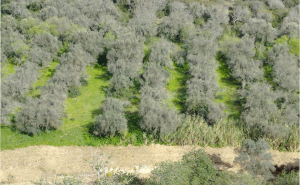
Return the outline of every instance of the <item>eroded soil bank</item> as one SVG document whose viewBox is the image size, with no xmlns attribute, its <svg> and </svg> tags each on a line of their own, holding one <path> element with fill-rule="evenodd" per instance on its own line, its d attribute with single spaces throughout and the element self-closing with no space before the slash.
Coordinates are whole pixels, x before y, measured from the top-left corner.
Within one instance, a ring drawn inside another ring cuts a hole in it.
<svg viewBox="0 0 300 185">
<path fill-rule="evenodd" d="M 68 175 L 79 176 L 85 183 L 96 178 L 95 170 L 91 167 L 98 161 L 99 162 L 108 160 L 109 164 L 105 165 L 105 170 L 124 170 L 128 172 L 134 172 L 134 168 L 136 168 L 141 177 L 149 177 L 151 171 L 156 164 L 168 160 L 180 160 L 182 156 L 194 148 L 193 146 L 174 146 L 152 145 L 139 147 L 133 146 L 124 147 L 106 146 L 97 148 L 85 146 L 86 147 L 70 146 L 59 147 L 49 146 L 33 146 L 12 150 L 1 151 L 1 183 L 24 184 L 32 184 L 32 181 L 36 182 L 43 178 L 49 182 L 58 181 L 62 179 L 64 175 Z M 237 154 L 233 147 L 217 148 L 207 147 L 203 148 L 214 162 L 217 169 L 238 172 L 238 166 L 233 166 L 233 161 Z M 271 151 L 273 158 L 273 163 L 278 169 L 284 166 L 288 169 L 299 169 L 299 153 L 282 152 L 276 151 Z M 198 149 L 202 147 L 195 147 Z"/>
</svg>

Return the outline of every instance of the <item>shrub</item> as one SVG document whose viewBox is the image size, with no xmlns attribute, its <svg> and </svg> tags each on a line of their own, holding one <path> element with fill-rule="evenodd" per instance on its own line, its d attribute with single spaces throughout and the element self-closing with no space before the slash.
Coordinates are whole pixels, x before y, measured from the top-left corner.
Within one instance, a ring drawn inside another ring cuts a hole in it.
<svg viewBox="0 0 300 185">
<path fill-rule="evenodd" d="M 272 175 L 271 170 L 272 172 L 276 170 L 274 166 L 272 164 L 272 155 L 266 151 L 270 149 L 270 148 L 269 144 L 265 141 L 260 139 L 256 142 L 255 142 L 251 140 L 244 140 L 241 148 L 239 156 L 235 158 L 234 163 L 238 163 L 241 167 L 241 171 L 246 171 L 252 175 L 254 177 L 259 177 L 265 180 L 269 180 L 274 178 L 273 173 Z"/>
<path fill-rule="evenodd" d="M 68 97 L 73 98 L 74 98 L 80 95 L 81 93 L 79 87 L 72 85 L 74 86 L 71 86 L 68 90 Z"/>
<path fill-rule="evenodd" d="M 156 184 L 170 184 L 174 185 L 193 184 L 206 184 L 204 185 L 213 184 L 228 184 L 226 177 L 223 173 L 218 171 L 217 169 L 213 167 L 213 163 L 203 150 L 194 150 L 183 156 L 182 161 L 176 162 L 164 162 L 154 169 L 151 174 L 151 180 Z"/>
<path fill-rule="evenodd" d="M 286 170 L 283 170 L 281 174 L 278 176 L 277 177 L 272 183 L 275 185 L 298 185 L 299 183 L 299 171 L 292 171 L 289 173 L 288 174 Z"/>
</svg>

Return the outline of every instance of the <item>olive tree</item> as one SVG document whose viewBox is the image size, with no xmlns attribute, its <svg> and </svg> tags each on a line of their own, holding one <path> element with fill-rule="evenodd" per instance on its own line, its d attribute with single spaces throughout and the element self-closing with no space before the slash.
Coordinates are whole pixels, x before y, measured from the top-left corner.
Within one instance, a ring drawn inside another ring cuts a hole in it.
<svg viewBox="0 0 300 185">
<path fill-rule="evenodd" d="M 278 136 L 278 127 L 282 128 L 281 129 L 281 137 L 285 137 L 289 130 L 283 128 L 285 127 L 282 125 L 281 116 L 281 111 L 275 102 L 278 98 L 278 96 L 275 92 L 271 90 L 271 86 L 265 83 L 255 82 L 257 83 L 250 84 L 247 90 L 242 90 L 242 97 L 246 98 L 246 103 L 243 105 L 244 109 L 241 115 L 241 117 L 252 138 L 257 138 L 262 137 L 266 135 L 274 136 Z"/>
<path fill-rule="evenodd" d="M 132 80 L 136 78 L 141 73 L 142 69 L 144 53 L 143 48 L 143 40 L 138 37 L 129 30 L 125 30 L 119 35 L 114 44 L 110 50 L 107 54 L 108 63 L 107 64 L 109 72 L 113 74 L 113 76 L 121 76 L 126 77 L 122 79 L 128 79 Z M 120 85 L 112 82 L 116 81 L 111 81 L 110 85 L 112 90 L 116 86 Z M 124 86 L 121 88 L 127 88 L 130 86 Z M 119 83 L 125 85 L 129 83 L 123 83 Z M 120 82 L 120 80 L 117 81 Z"/>
<path fill-rule="evenodd" d="M 137 35 L 143 36 L 146 37 L 151 37 L 155 35 L 156 35 L 157 31 L 156 16 L 156 7 L 153 7 L 151 1 L 145 1 L 149 3 L 145 3 L 142 5 L 136 7 L 135 9 L 133 18 L 129 21 L 128 26 L 134 28 L 135 31 Z"/>
<path fill-rule="evenodd" d="M 276 29 L 272 27 L 271 23 L 269 23 L 265 20 L 256 18 L 250 18 L 249 21 L 242 26 L 240 28 L 243 34 L 248 34 L 255 39 L 255 42 L 268 42 L 272 43 L 273 42 L 277 35 L 277 33 Z"/>
<path fill-rule="evenodd" d="M 279 31 L 280 35 L 289 35 L 291 37 L 298 37 L 299 35 L 299 18 L 298 20 L 299 14 L 299 5 L 296 6 L 291 8 L 287 17 L 285 17 L 280 27 Z"/>
<path fill-rule="evenodd" d="M 37 75 L 37 66 L 34 64 L 30 62 L 26 62 L 22 67 L 16 67 L 16 72 L 12 74 L 10 74 L 3 79 L 1 86 L 2 95 L 6 96 L 7 97 L 12 97 L 12 98 L 17 100 L 21 100 L 23 97 L 28 91 L 33 82 L 37 80 L 38 73 Z"/>
<path fill-rule="evenodd" d="M 59 104 L 55 104 L 55 100 L 49 98 L 44 96 L 41 97 L 43 98 L 37 99 L 29 99 L 24 107 L 16 114 L 15 123 L 16 127 L 22 132 L 27 133 L 31 135 L 39 134 L 41 131 L 45 131 L 59 129 L 62 125 L 63 123 L 61 119 L 63 114 L 63 107 L 58 105 Z"/>
<path fill-rule="evenodd" d="M 299 75 L 299 68 L 296 61 L 295 57 L 289 53 L 289 49 L 286 44 L 277 44 L 273 46 L 273 48 L 268 51 L 268 54 L 267 63 L 272 66 L 272 73 L 273 81 L 280 87 L 290 92 L 291 91 L 297 91 L 299 87 L 298 80 L 294 77 Z"/>
<path fill-rule="evenodd" d="M 149 62 L 155 62 L 159 64 L 162 67 L 167 66 L 165 67 L 173 68 L 173 63 L 170 57 L 171 53 L 175 48 L 175 45 L 168 41 L 164 39 L 161 39 L 161 40 L 152 44 L 151 51 L 149 58 Z"/>
<path fill-rule="evenodd" d="M 258 80 L 262 78 L 264 72 L 262 68 L 262 62 L 253 59 L 255 53 L 253 49 L 254 45 L 253 40 L 247 35 L 243 37 L 241 41 L 235 42 L 231 42 L 229 41 L 225 43 L 222 47 L 222 51 L 225 55 L 225 60 L 233 76 L 242 82 L 243 87 L 247 84 L 254 81 Z"/>
<path fill-rule="evenodd" d="M 51 54 L 45 51 L 44 51 L 39 47 L 33 47 L 29 52 L 27 58 L 28 61 L 36 64 L 41 67 L 47 67 L 52 64 L 51 63 L 52 61 Z"/>
<path fill-rule="evenodd" d="M 235 158 L 234 163 L 238 163 L 241 167 L 242 171 L 246 171 L 252 175 L 254 177 L 258 177 L 258 176 L 262 178 L 266 181 L 274 178 L 272 172 L 275 172 L 275 168 L 272 163 L 272 156 L 271 154 L 267 152 L 270 148 L 269 144 L 265 141 L 263 140 L 259 140 L 255 142 L 251 140 L 244 140 L 241 147 L 239 156 Z"/>
<path fill-rule="evenodd" d="M 267 0 L 267 5 L 268 5 L 270 9 L 281 9 L 285 7 L 282 1 L 280 0 Z"/>
<path fill-rule="evenodd" d="M 128 102 L 124 102 L 118 99 L 114 98 L 106 98 L 102 107 L 103 112 L 104 113 L 99 115 L 94 118 L 94 131 L 93 133 L 98 136 L 104 135 L 105 136 L 113 136 L 117 133 L 121 134 L 126 133 L 127 129 L 127 120 L 124 115 L 124 110 L 125 112 L 124 106 L 128 106 Z"/>
<path fill-rule="evenodd" d="M 237 6 L 233 7 L 232 15 L 231 13 L 230 16 L 231 16 L 234 27 L 235 27 L 237 21 L 242 22 L 246 22 L 250 17 L 250 12 L 248 8 L 243 6 Z"/>
<path fill-rule="evenodd" d="M 44 8 L 39 11 L 38 16 L 44 21 L 49 18 L 52 17 L 56 17 L 58 16 L 58 12 L 56 8 L 52 6 L 48 6 Z"/>
<path fill-rule="evenodd" d="M 101 54 L 104 52 L 103 45 L 104 45 L 103 40 L 103 36 L 101 32 L 95 31 L 79 31 L 73 35 L 73 43 L 78 44 L 76 43 L 80 44 L 83 50 L 89 53 L 95 58 L 96 58 Z"/>
<path fill-rule="evenodd" d="M 188 10 L 182 10 L 178 11 L 175 11 L 171 12 L 169 16 L 164 17 L 161 24 L 159 25 L 158 29 L 158 33 L 170 39 L 175 40 L 180 40 L 181 35 L 181 31 L 187 26 L 193 27 L 193 17 Z"/>
<path fill-rule="evenodd" d="M 166 104 L 162 104 L 164 103 L 153 98 L 149 96 L 143 96 L 140 103 L 139 108 L 139 113 L 141 117 L 142 115 L 142 120 L 140 124 L 141 128 L 154 133 L 155 134 L 159 134 L 161 139 L 163 140 L 164 135 L 167 134 L 174 132 L 181 124 L 181 117 L 176 110 L 168 108 Z"/>
<path fill-rule="evenodd" d="M 144 72 L 142 76 L 145 81 L 144 80 L 144 85 L 146 85 L 152 87 L 164 87 L 167 79 L 169 76 L 169 75 L 168 71 L 167 71 L 159 65 L 157 63 L 149 62 L 145 67 L 145 68 Z"/>
<path fill-rule="evenodd" d="M 57 37 L 54 36 L 49 33 L 45 32 L 44 31 L 41 35 L 39 34 L 35 35 L 32 39 L 31 44 L 34 45 L 35 45 L 41 49 L 46 52 L 51 53 L 51 56 L 54 57 L 57 53 L 59 49 L 62 45 L 61 41 L 59 41 Z"/>
</svg>

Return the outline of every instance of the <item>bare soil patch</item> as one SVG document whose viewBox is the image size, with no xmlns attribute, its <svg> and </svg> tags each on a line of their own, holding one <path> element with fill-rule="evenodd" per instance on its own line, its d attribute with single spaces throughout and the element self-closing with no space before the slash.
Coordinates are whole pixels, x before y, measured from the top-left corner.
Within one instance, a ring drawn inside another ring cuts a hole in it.
<svg viewBox="0 0 300 185">
<path fill-rule="evenodd" d="M 85 159 L 91 162 L 96 158 L 106 161 L 110 160 L 106 170 L 120 169 L 129 172 L 134 172 L 134 168 L 136 168 L 141 177 L 149 177 L 151 171 L 156 164 L 168 160 L 176 161 L 181 159 L 183 155 L 187 153 L 195 147 L 191 146 L 172 146 L 156 145 L 136 147 L 137 146 L 117 147 L 113 146 L 95 147 L 86 147 L 70 146 L 58 147 L 41 145 L 43 146 L 33 146 L 12 150 L 1 151 L 1 183 L 24 184 L 31 184 L 31 181 L 37 182 L 41 178 L 47 179 L 47 181 L 58 181 L 64 175 L 80 176 L 84 182 L 90 181 L 96 178 L 95 172 Z M 232 171 L 237 171 L 239 168 L 233 165 L 233 161 L 236 155 L 233 147 L 217 148 L 206 147 L 205 150 L 213 161 L 216 163 L 215 167 Z M 299 168 L 299 153 L 291 153 L 275 151 L 271 151 L 273 158 L 273 162 L 274 166 L 281 167 L 286 166 L 289 168 Z M 104 154 L 101 158 L 99 154 Z M 196 147 L 197 150 L 202 147 Z"/>
</svg>

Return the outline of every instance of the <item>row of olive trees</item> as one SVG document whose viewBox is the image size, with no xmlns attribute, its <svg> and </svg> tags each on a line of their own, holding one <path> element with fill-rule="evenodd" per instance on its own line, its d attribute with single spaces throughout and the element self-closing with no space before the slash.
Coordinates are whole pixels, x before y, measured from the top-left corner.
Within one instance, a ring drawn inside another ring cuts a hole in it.
<svg viewBox="0 0 300 185">
<path fill-rule="evenodd" d="M 224 7 L 217 5 L 206 6 L 198 3 L 191 4 L 191 13 L 196 21 L 201 19 L 202 23 L 197 25 L 193 28 L 188 29 L 183 36 L 183 40 L 187 47 L 187 53 L 186 60 L 189 65 L 189 73 L 191 77 L 187 82 L 187 90 L 186 109 L 188 114 L 197 114 L 203 117 L 208 123 L 212 124 L 223 118 L 224 105 L 215 102 L 216 94 L 219 88 L 217 82 L 216 72 L 218 65 L 215 59 L 217 52 L 217 39 L 223 32 L 223 28 L 229 23 L 228 14 L 224 8 Z"/>
<path fill-rule="evenodd" d="M 143 85 L 140 91 L 141 93 L 141 101 L 139 107 L 139 113 L 142 118 L 140 125 L 142 129 L 146 130 L 159 135 L 162 140 L 165 134 L 173 133 L 182 123 L 181 119 L 182 117 L 177 111 L 177 110 L 169 108 L 167 102 L 165 101 L 168 96 L 167 91 L 165 86 L 169 76 L 169 74 L 165 67 L 173 67 L 173 64 L 170 58 L 171 52 L 175 47 L 169 41 L 162 39 L 154 43 L 151 48 L 151 52 L 148 60 L 144 67 L 143 80 Z"/>
</svg>

